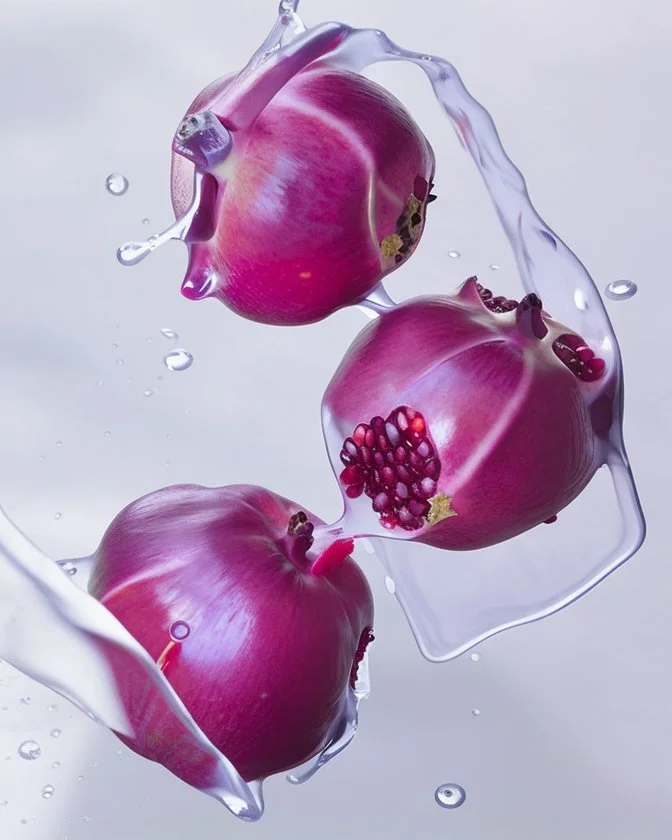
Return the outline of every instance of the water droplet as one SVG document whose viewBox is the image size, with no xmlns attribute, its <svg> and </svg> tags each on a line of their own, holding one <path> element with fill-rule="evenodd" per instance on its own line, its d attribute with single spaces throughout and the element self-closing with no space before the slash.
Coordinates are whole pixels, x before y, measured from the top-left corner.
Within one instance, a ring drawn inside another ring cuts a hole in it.
<svg viewBox="0 0 672 840">
<path fill-rule="evenodd" d="M 74 576 L 77 572 L 77 568 L 75 564 L 70 561 L 57 561 L 57 566 L 58 564 L 66 575 L 70 576 Z"/>
<path fill-rule="evenodd" d="M 109 439 L 112 435 L 112 433 L 110 430 L 106 430 L 104 433 L 104 437 Z"/>
<path fill-rule="evenodd" d="M 170 340 L 175 340 L 179 338 L 178 333 L 173 330 L 169 328 L 162 328 L 160 331 L 162 335 L 166 338 Z"/>
<path fill-rule="evenodd" d="M 23 705 L 29 705 L 31 701 L 31 697 L 21 697 L 19 702 Z"/>
<path fill-rule="evenodd" d="M 45 785 L 42 789 L 42 797 L 45 799 L 51 799 L 56 789 L 51 785 Z"/>
<path fill-rule="evenodd" d="M 47 711 L 48 711 L 52 713 L 56 711 L 57 711 L 58 707 L 56 704 L 51 704 L 47 706 Z"/>
<path fill-rule="evenodd" d="M 142 219 L 142 223 L 143 225 L 147 225 L 150 223 L 150 219 L 145 217 L 145 218 Z"/>
<path fill-rule="evenodd" d="M 635 295 L 638 290 L 637 284 L 632 281 L 626 280 L 620 280 L 618 281 L 614 281 L 608 284 L 605 290 L 606 297 L 613 300 L 622 300 L 630 298 Z"/>
<path fill-rule="evenodd" d="M 55 447 L 62 447 L 62 442 L 61 440 L 57 440 L 55 445 L 57 446 Z"/>
<path fill-rule="evenodd" d="M 493 263 L 489 265 L 490 270 L 496 271 L 500 269 L 500 265 L 496 264 L 497 263 Z"/>
<path fill-rule="evenodd" d="M 103 380 L 98 380 L 96 384 L 101 387 L 105 384 Z"/>
<path fill-rule="evenodd" d="M 447 783 L 439 786 L 435 792 L 435 801 L 442 807 L 450 809 L 456 808 L 462 805 L 466 799 L 466 793 L 463 787 L 455 783 Z"/>
<path fill-rule="evenodd" d="M 396 585 L 394 580 L 391 577 L 387 576 L 385 578 L 385 584 L 387 591 L 391 594 L 395 594 L 396 589 Z"/>
<path fill-rule="evenodd" d="M 35 760 L 39 758 L 41 754 L 41 747 L 35 740 L 27 740 L 20 744 L 18 751 L 19 756 L 27 760 Z"/>
<path fill-rule="evenodd" d="M 88 823 L 90 822 L 90 817 L 86 816 L 83 816 L 82 819 L 83 822 Z"/>
<path fill-rule="evenodd" d="M 25 825 L 27 824 L 27 820 L 24 818 L 23 817 L 20 821 L 20 824 Z"/>
<path fill-rule="evenodd" d="M 167 368 L 172 371 L 184 371 L 191 367 L 193 360 L 192 354 L 183 349 L 176 349 L 164 355 L 164 363 Z"/>
<path fill-rule="evenodd" d="M 146 397 L 150 397 L 154 395 L 154 390 L 150 389 L 147 389 L 143 391 L 143 395 Z"/>
<path fill-rule="evenodd" d="M 3 807 L 8 805 L 8 800 L 2 800 L 4 801 L 0 802 L 0 805 L 3 806 Z"/>
<path fill-rule="evenodd" d="M 472 714 L 475 718 L 476 717 L 480 716 L 481 713 L 479 709 L 475 708 L 473 709 L 472 710 Z"/>
<path fill-rule="evenodd" d="M 54 761 L 51 766 L 53 767 L 51 768 L 57 769 L 61 767 L 61 765 L 60 761 Z"/>
<path fill-rule="evenodd" d="M 129 186 L 129 182 L 127 178 L 121 174 L 117 173 L 112 173 L 106 177 L 105 185 L 108 192 L 113 195 L 118 196 L 125 194 Z"/>
<path fill-rule="evenodd" d="M 112 349 L 118 349 L 118 345 L 117 343 L 113 343 L 112 345 Z"/>
<path fill-rule="evenodd" d="M 124 360 L 123 358 L 119 358 L 115 360 L 117 365 L 124 365 Z"/>
<path fill-rule="evenodd" d="M 164 461 L 164 467 L 167 467 L 171 465 L 172 463 L 172 461 L 171 460 L 168 460 Z"/>
<path fill-rule="evenodd" d="M 51 731 L 51 737 L 55 738 L 59 738 L 61 736 L 62 732 L 61 730 L 56 728 Z"/>
<path fill-rule="evenodd" d="M 60 520 L 62 517 L 62 513 L 60 512 L 56 512 L 54 516 L 54 517 L 56 520 Z"/>
<path fill-rule="evenodd" d="M 455 250 L 450 250 L 449 252 L 448 250 L 448 255 L 451 259 L 455 259 L 461 257 L 461 253 L 459 251 Z"/>
<path fill-rule="evenodd" d="M 84 777 L 83 775 L 79 775 L 77 778 L 78 783 L 79 782 L 83 781 Z"/>
<path fill-rule="evenodd" d="M 575 305 L 579 310 L 584 311 L 588 309 L 588 302 L 585 295 L 584 290 L 576 288 L 574 292 L 574 301 Z"/>
<path fill-rule="evenodd" d="M 472 662 L 478 662 L 480 659 L 480 654 L 479 654 L 475 652 L 470 654 L 470 658 Z"/>
<path fill-rule="evenodd" d="M 45 456 L 44 455 L 40 455 L 39 458 L 40 461 L 44 461 L 45 460 Z"/>
<path fill-rule="evenodd" d="M 172 639 L 175 641 L 182 641 L 190 635 L 191 629 L 189 623 L 182 621 L 176 621 L 171 626 L 169 631 Z"/>
</svg>

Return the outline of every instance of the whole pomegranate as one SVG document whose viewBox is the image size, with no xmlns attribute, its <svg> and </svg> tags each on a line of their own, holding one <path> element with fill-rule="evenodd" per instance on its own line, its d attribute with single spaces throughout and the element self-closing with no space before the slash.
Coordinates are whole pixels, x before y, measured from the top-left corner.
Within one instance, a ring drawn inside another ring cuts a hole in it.
<svg viewBox="0 0 672 840">
<path fill-rule="evenodd" d="M 326 438 L 337 445 L 331 452 L 349 508 L 354 510 L 366 533 L 386 533 L 453 550 L 482 548 L 500 542 L 556 517 L 587 485 L 599 465 L 597 433 L 608 426 L 609 398 L 604 399 L 605 364 L 578 335 L 550 319 L 537 296 L 528 294 L 520 303 L 494 296 L 471 277 L 454 296 L 414 299 L 399 305 L 368 325 L 354 342 L 327 388 L 323 402 Z"/>
<path fill-rule="evenodd" d="M 204 176 L 198 210 L 188 233 L 189 263 L 181 292 L 191 300 L 212 296 L 248 319 L 276 325 L 298 325 L 319 321 L 337 309 L 363 299 L 387 274 L 410 257 L 422 235 L 434 170 L 434 155 L 427 140 L 401 103 L 382 87 L 356 73 L 331 67 L 325 61 L 309 63 L 327 50 L 318 37 L 291 55 L 267 58 L 256 72 L 224 77 L 205 88 L 193 102 L 177 133 L 173 147 L 172 196 L 175 215 L 182 218 L 192 201 L 194 165 Z"/>
<path fill-rule="evenodd" d="M 358 665 L 372 636 L 373 605 L 371 593 L 363 573 L 347 554 L 352 548 L 351 540 L 334 545 L 312 563 L 307 556 L 317 518 L 290 501 L 258 486 L 241 485 L 213 488 L 179 484 L 148 494 L 123 509 L 109 526 L 96 553 L 89 589 L 144 647 L 154 659 L 204 734 L 232 763 L 247 782 L 300 765 L 323 749 L 349 683 L 354 686 Z M 207 780 L 193 777 L 199 773 L 177 727 L 151 698 L 128 709 L 136 736 L 129 746 L 143 756 L 159 762 L 193 785 L 207 787 Z"/>
</svg>

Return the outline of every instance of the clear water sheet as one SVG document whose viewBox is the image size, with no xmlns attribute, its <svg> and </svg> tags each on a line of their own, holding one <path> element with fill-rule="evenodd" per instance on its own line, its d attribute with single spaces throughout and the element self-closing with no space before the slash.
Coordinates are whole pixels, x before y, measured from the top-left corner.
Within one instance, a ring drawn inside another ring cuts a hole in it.
<svg viewBox="0 0 672 840">
<path fill-rule="evenodd" d="M 376 60 L 407 60 L 419 65 L 429 77 L 438 98 L 482 174 L 516 255 L 524 289 L 539 292 L 552 315 L 582 333 L 599 351 L 610 367 L 616 416 L 602 454 L 604 465 L 587 491 L 552 525 L 540 528 L 502 546 L 479 552 L 448 554 L 394 540 L 374 539 L 375 548 L 395 583 L 396 593 L 425 655 L 436 660 L 451 658 L 491 633 L 547 614 L 570 602 L 634 553 L 644 537 L 644 524 L 622 442 L 621 429 L 622 390 L 618 346 L 598 294 L 582 264 L 542 222 L 529 201 L 522 177 L 504 154 L 487 112 L 467 94 L 454 68 L 441 59 L 400 50 L 380 30 L 354 30 L 342 24 L 324 24 L 306 31 L 296 14 L 297 3 L 284 1 L 271 33 L 242 72 L 247 80 L 256 80 L 266 62 L 285 62 L 296 73 L 301 54 L 359 71 Z M 0 655 L 20 670 L 62 694 L 107 726 L 133 738 L 127 710 L 156 696 L 185 731 L 193 747 L 193 760 L 207 767 L 211 785 L 205 790 L 241 819 L 256 820 L 263 814 L 262 782 L 246 783 L 200 731 L 153 661 L 112 615 L 77 586 L 70 572 L 45 556 L 0 511 Z M 289 777 L 292 782 L 304 781 L 348 744 L 356 732 L 358 703 L 368 692 L 367 667 L 360 667 L 361 679 L 354 691 L 347 690 L 330 739 L 321 754 Z M 187 216 L 160 237 L 121 252 L 132 265 L 168 238 L 183 238 L 192 216 Z M 382 312 L 388 302 L 381 292 L 372 303 Z M 132 684 L 123 678 L 130 671 L 135 675 Z"/>
</svg>

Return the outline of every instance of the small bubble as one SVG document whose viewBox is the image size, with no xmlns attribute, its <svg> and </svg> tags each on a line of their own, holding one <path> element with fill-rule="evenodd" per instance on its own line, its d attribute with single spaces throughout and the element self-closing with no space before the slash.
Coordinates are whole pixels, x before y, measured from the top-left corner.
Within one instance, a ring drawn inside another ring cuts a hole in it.
<svg viewBox="0 0 672 840">
<path fill-rule="evenodd" d="M 82 817 L 82 821 L 86 823 L 89 823 L 90 821 L 90 817 L 89 817 L 85 815 L 85 816 Z"/>
<path fill-rule="evenodd" d="M 57 512 L 53 515 L 56 520 L 60 520 L 62 518 L 62 514 L 61 512 Z"/>
<path fill-rule="evenodd" d="M 20 824 L 25 825 L 27 824 L 27 820 L 24 818 L 23 817 L 20 821 Z"/>
<path fill-rule="evenodd" d="M 117 343 L 113 343 L 112 345 L 112 349 L 117 350 L 119 345 Z"/>
<path fill-rule="evenodd" d="M 490 270 L 495 271 L 499 270 L 501 266 L 495 263 L 493 263 L 489 265 Z"/>
<path fill-rule="evenodd" d="M 51 731 L 51 737 L 55 738 L 59 738 L 61 736 L 62 732 L 60 729 L 56 728 Z"/>
<path fill-rule="evenodd" d="M 61 765 L 60 761 L 54 761 L 51 766 L 53 767 L 51 768 L 57 769 L 61 767 Z"/>
<path fill-rule="evenodd" d="M 472 710 L 472 714 L 475 718 L 476 717 L 480 716 L 481 712 L 479 709 L 475 708 L 473 709 Z"/>
<path fill-rule="evenodd" d="M 191 629 L 189 623 L 182 621 L 176 621 L 171 626 L 169 631 L 172 639 L 175 641 L 182 641 L 190 635 Z"/>
<path fill-rule="evenodd" d="M 478 662 L 480 659 L 480 654 L 479 654 L 475 652 L 470 654 L 470 658 L 472 662 Z"/>
<path fill-rule="evenodd" d="M 55 788 L 51 785 L 45 785 L 42 789 L 42 796 L 44 799 L 48 799 L 52 798 L 55 791 Z"/>
<path fill-rule="evenodd" d="M 124 365 L 124 359 L 122 358 L 117 358 L 115 361 L 117 365 Z"/>
<path fill-rule="evenodd" d="M 110 430 L 106 430 L 105 432 L 104 430 L 104 437 L 109 439 L 112 435 L 112 433 Z"/>
<path fill-rule="evenodd" d="M 47 706 L 47 711 L 52 713 L 56 711 L 57 711 L 58 707 L 56 704 L 51 704 Z"/>
<path fill-rule="evenodd" d="M 638 292 L 638 285 L 632 281 L 626 280 L 620 280 L 618 281 L 613 281 L 606 286 L 605 293 L 606 297 L 612 300 L 622 300 L 631 298 Z"/>
<path fill-rule="evenodd" d="M 2 800 L 4 801 L 0 802 L 0 805 L 3 806 L 3 807 L 8 805 L 8 800 Z"/>
<path fill-rule="evenodd" d="M 101 387 L 105 384 L 103 380 L 98 380 L 96 384 Z"/>
<path fill-rule="evenodd" d="M 461 257 L 461 253 L 459 251 L 455 250 L 450 250 L 449 252 L 448 250 L 448 255 L 451 259 L 455 259 Z"/>
<path fill-rule="evenodd" d="M 145 217 L 145 218 L 142 219 L 142 224 L 145 225 L 149 225 L 150 223 L 150 219 Z"/>
<path fill-rule="evenodd" d="M 166 338 L 170 340 L 175 340 L 179 338 L 179 336 L 177 332 L 169 328 L 162 328 L 160 331 L 162 335 Z"/>
<path fill-rule="evenodd" d="M 57 565 L 61 567 L 62 571 L 69 576 L 74 576 L 77 572 L 77 568 L 75 564 L 70 561 L 57 561 Z"/>
<path fill-rule="evenodd" d="M 193 355 L 184 349 L 177 349 L 172 351 L 171 351 L 164 356 L 164 363 L 167 368 L 172 371 L 184 371 L 191 367 L 193 360 Z"/>
<path fill-rule="evenodd" d="M 395 594 L 396 589 L 396 585 L 394 580 L 391 577 L 387 576 L 385 578 L 385 584 L 387 591 L 391 594 Z"/>
<path fill-rule="evenodd" d="M 59 448 L 62 447 L 63 442 L 61 441 L 63 440 L 57 440 L 55 445 Z"/>
<path fill-rule="evenodd" d="M 21 697 L 19 702 L 23 705 L 29 705 L 31 702 L 31 698 L 29 697 Z"/>
<path fill-rule="evenodd" d="M 146 397 L 150 397 L 154 395 L 154 390 L 150 389 L 147 389 L 143 391 L 143 395 Z"/>
<path fill-rule="evenodd" d="M 172 461 L 171 460 L 168 460 L 164 461 L 164 467 L 167 467 L 171 465 L 172 463 Z"/>
<path fill-rule="evenodd" d="M 40 455 L 39 458 L 40 461 L 44 461 L 45 460 L 45 456 L 44 455 Z"/>
<path fill-rule="evenodd" d="M 76 780 L 79 782 L 83 781 L 84 777 L 83 775 L 79 775 Z"/>
<path fill-rule="evenodd" d="M 21 743 L 17 751 L 20 757 L 27 760 L 35 760 L 39 758 L 41 754 L 41 748 L 39 744 L 33 740 L 28 740 Z"/>
<path fill-rule="evenodd" d="M 442 807 L 449 809 L 457 808 L 463 804 L 466 798 L 466 793 L 463 787 L 455 783 L 447 783 L 439 786 L 435 792 L 435 801 Z"/>
<path fill-rule="evenodd" d="M 113 173 L 108 175 L 105 182 L 106 190 L 111 194 L 115 196 L 120 196 L 126 193 L 130 184 L 126 177 L 118 173 Z"/>
</svg>

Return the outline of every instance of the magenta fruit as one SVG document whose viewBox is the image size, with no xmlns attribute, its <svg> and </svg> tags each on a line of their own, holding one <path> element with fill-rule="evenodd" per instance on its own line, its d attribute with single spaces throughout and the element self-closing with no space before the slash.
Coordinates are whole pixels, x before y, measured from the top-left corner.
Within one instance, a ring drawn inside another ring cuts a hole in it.
<svg viewBox="0 0 672 840">
<path fill-rule="evenodd" d="M 314 525 L 321 521 L 294 503 L 258 486 L 238 485 L 216 488 L 180 484 L 157 491 L 130 504 L 110 524 L 97 551 L 89 589 L 120 621 L 155 660 L 205 735 L 232 762 L 245 781 L 260 779 L 304 763 L 324 747 L 348 685 L 354 686 L 357 667 L 372 636 L 373 606 L 371 592 L 363 574 L 349 556 L 352 540 L 338 541 L 312 562 L 308 557 Z M 207 789 L 206 768 L 193 767 L 174 718 L 166 719 L 151 701 L 144 706 L 135 702 L 129 710 L 137 740 L 128 745 L 138 753 L 162 764 L 190 783 Z"/>
<path fill-rule="evenodd" d="M 304 49 L 309 55 L 266 59 L 256 72 L 224 77 L 204 89 L 190 107 L 175 137 L 172 180 L 173 207 L 179 219 L 191 204 L 194 165 L 205 175 L 199 207 L 188 233 L 189 265 L 181 290 L 190 300 L 213 296 L 238 313 L 252 320 L 279 325 L 315 323 L 339 308 L 362 300 L 385 276 L 411 256 L 421 236 L 435 167 L 431 146 L 401 103 L 383 88 L 359 74 L 333 68 L 323 61 L 307 67 L 317 47 L 311 41 Z"/>
<path fill-rule="evenodd" d="M 340 459 L 339 479 L 349 507 L 366 506 L 390 536 L 409 538 L 445 549 L 475 549 L 501 542 L 553 518 L 583 491 L 599 465 L 597 432 L 590 409 L 606 383 L 605 364 L 581 338 L 545 314 L 538 296 L 529 294 L 519 302 L 496 297 L 470 277 L 455 296 L 414 299 L 389 310 L 363 330 L 350 349 L 328 387 L 324 399 L 324 411 L 345 437 L 333 461 Z"/>
</svg>

